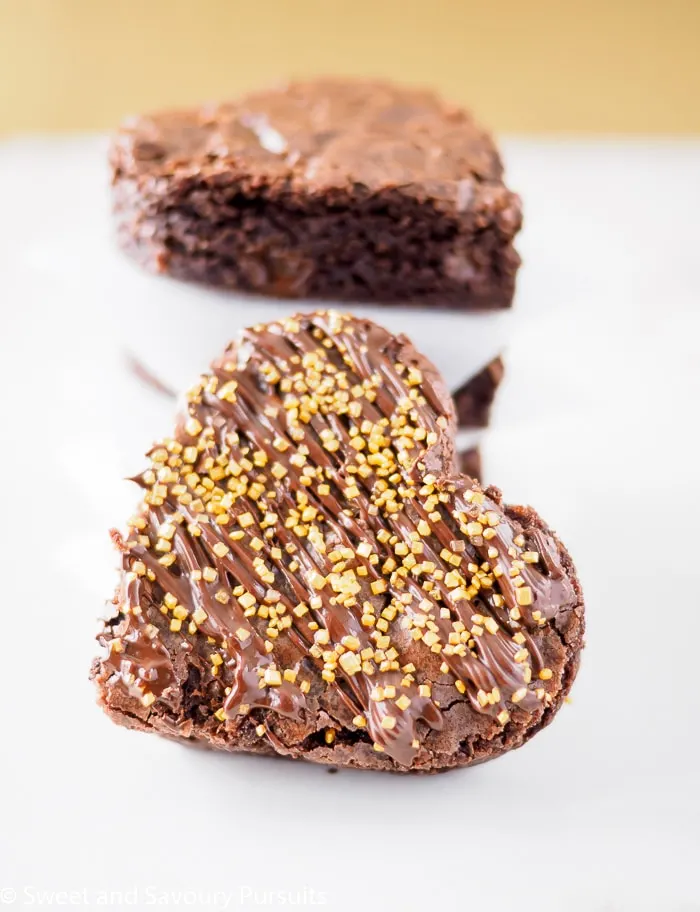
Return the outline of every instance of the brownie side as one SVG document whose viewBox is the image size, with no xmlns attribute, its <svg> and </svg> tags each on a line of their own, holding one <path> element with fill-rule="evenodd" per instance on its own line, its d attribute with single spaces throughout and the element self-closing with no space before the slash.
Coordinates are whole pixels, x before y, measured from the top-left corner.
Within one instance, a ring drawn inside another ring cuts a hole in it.
<svg viewBox="0 0 700 912">
<path fill-rule="evenodd" d="M 460 473 L 471 477 L 477 480 L 481 480 L 482 476 L 482 467 L 481 452 L 478 447 L 472 447 L 457 452 L 457 466 Z"/>
<path fill-rule="evenodd" d="M 470 378 L 452 394 L 457 415 L 458 428 L 482 428 L 488 426 L 492 407 L 498 387 L 502 381 L 504 374 L 504 365 L 501 356 L 495 358 L 477 374 Z"/>
<path fill-rule="evenodd" d="M 491 361 L 486 367 L 468 380 L 452 394 L 459 429 L 464 430 L 485 428 L 489 425 L 491 410 L 497 391 L 504 374 L 504 365 L 500 356 Z M 480 481 L 483 477 L 481 451 L 478 446 L 468 446 L 457 450 L 457 465 L 460 472 Z"/>
<path fill-rule="evenodd" d="M 235 103 L 139 118 L 123 126 L 112 145 L 113 195 L 119 242 L 148 269 L 183 279 L 278 297 L 431 305 L 462 310 L 502 308 L 511 305 L 519 259 L 512 242 L 521 224 L 520 200 L 504 185 L 501 162 L 494 144 L 465 111 L 448 106 L 429 93 L 375 83 L 318 80 L 252 96 Z"/>
</svg>

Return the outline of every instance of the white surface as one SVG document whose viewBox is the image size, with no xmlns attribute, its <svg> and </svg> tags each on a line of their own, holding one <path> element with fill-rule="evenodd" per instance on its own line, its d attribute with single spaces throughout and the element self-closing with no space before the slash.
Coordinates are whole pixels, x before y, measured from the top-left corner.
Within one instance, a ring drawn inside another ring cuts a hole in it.
<svg viewBox="0 0 700 912">
<path fill-rule="evenodd" d="M 0 815 L 0 905 L 59 905 L 61 890 L 84 890 L 64 905 L 98 908 L 100 890 L 117 891 L 112 908 L 188 907 L 200 910 L 254 908 L 272 891 L 268 906 L 295 898 L 333 910 L 487 910 L 491 912 L 675 912 L 700 908 L 697 864 L 700 853 L 698 583 L 700 316 L 699 246 L 700 144 L 507 143 L 510 181 L 525 197 L 526 227 L 520 246 L 525 258 L 505 387 L 487 454 L 487 476 L 501 484 L 510 500 L 531 501 L 561 534 L 577 560 L 588 604 L 588 646 L 571 705 L 526 748 L 484 766 L 428 779 L 342 772 L 332 777 L 321 767 L 204 753 L 119 729 L 98 712 L 87 676 L 97 615 L 115 580 L 105 529 L 123 521 L 135 497 L 120 477 L 119 438 L 135 453 L 145 447 L 163 412 L 147 393 L 129 399 L 95 264 L 85 256 L 76 275 L 61 281 L 32 263 L 26 252 L 39 239 L 103 231 L 100 177 L 101 142 L 71 140 L 46 144 L 33 140 L 0 145 L 1 378 L 2 572 Z"/>
</svg>

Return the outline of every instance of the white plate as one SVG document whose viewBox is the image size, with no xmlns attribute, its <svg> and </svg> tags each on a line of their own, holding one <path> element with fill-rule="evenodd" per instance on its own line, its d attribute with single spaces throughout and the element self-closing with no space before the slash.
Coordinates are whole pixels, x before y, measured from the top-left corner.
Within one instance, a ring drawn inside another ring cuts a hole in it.
<svg viewBox="0 0 700 912">
<path fill-rule="evenodd" d="M 339 910 L 487 909 L 491 912 L 674 912 L 700 908 L 696 869 L 699 850 L 698 709 L 698 406 L 700 391 L 698 233 L 700 145 L 509 142 L 510 182 L 524 194 L 527 226 L 520 245 L 525 258 L 507 376 L 487 454 L 487 476 L 501 484 L 510 500 L 532 502 L 559 531 L 577 560 L 588 602 L 588 646 L 572 703 L 529 746 L 489 765 L 437 777 L 411 778 L 327 771 L 313 766 L 199 752 L 115 727 L 97 710 L 88 676 L 96 621 L 114 582 L 106 529 L 124 520 L 135 494 L 117 478 L 122 469 L 121 442 L 134 454 L 145 448 L 163 416 L 144 394 L 127 408 L 114 406 L 120 356 L 89 256 L 64 284 L 51 279 L 26 255 L 38 238 L 76 236 L 104 228 L 102 141 L 16 141 L 0 146 L 0 238 L 3 521 L 0 536 L 3 575 L 0 686 L 3 725 L 0 758 L 0 904 L 58 906 L 63 889 L 81 891 L 63 904 L 99 909 L 103 891 L 114 891 L 111 908 L 190 907 L 199 910 L 304 904 Z"/>
</svg>

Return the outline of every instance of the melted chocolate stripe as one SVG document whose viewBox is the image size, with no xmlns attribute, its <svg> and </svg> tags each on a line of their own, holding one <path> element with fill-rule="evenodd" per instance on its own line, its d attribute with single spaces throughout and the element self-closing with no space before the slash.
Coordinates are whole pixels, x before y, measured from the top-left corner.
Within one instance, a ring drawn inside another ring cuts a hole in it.
<svg viewBox="0 0 700 912">
<path fill-rule="evenodd" d="M 171 660 L 167 649 L 156 636 L 150 636 L 150 626 L 144 619 L 140 606 L 141 588 L 140 580 L 135 577 L 125 583 L 122 599 L 124 613 L 116 627 L 112 629 L 110 638 L 104 635 L 100 638 L 109 651 L 104 661 L 105 667 L 114 674 L 130 695 L 140 698 L 145 689 L 160 699 L 174 684 L 175 678 Z"/>
</svg>

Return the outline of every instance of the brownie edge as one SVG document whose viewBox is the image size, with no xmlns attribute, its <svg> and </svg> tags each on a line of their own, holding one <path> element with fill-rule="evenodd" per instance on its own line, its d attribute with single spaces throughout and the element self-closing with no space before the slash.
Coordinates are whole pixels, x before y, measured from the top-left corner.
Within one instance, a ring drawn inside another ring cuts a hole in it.
<svg viewBox="0 0 700 912">
<path fill-rule="evenodd" d="M 122 125 L 111 146 L 113 200 L 120 245 L 148 269 L 182 279 L 283 298 L 431 305 L 460 310 L 507 308 L 512 302 L 519 259 L 512 242 L 521 225 L 520 199 L 505 187 L 501 159 L 491 137 L 478 126 L 468 111 L 446 104 L 430 92 L 375 82 L 322 79 L 253 94 L 237 101 L 138 117 Z"/>
</svg>

